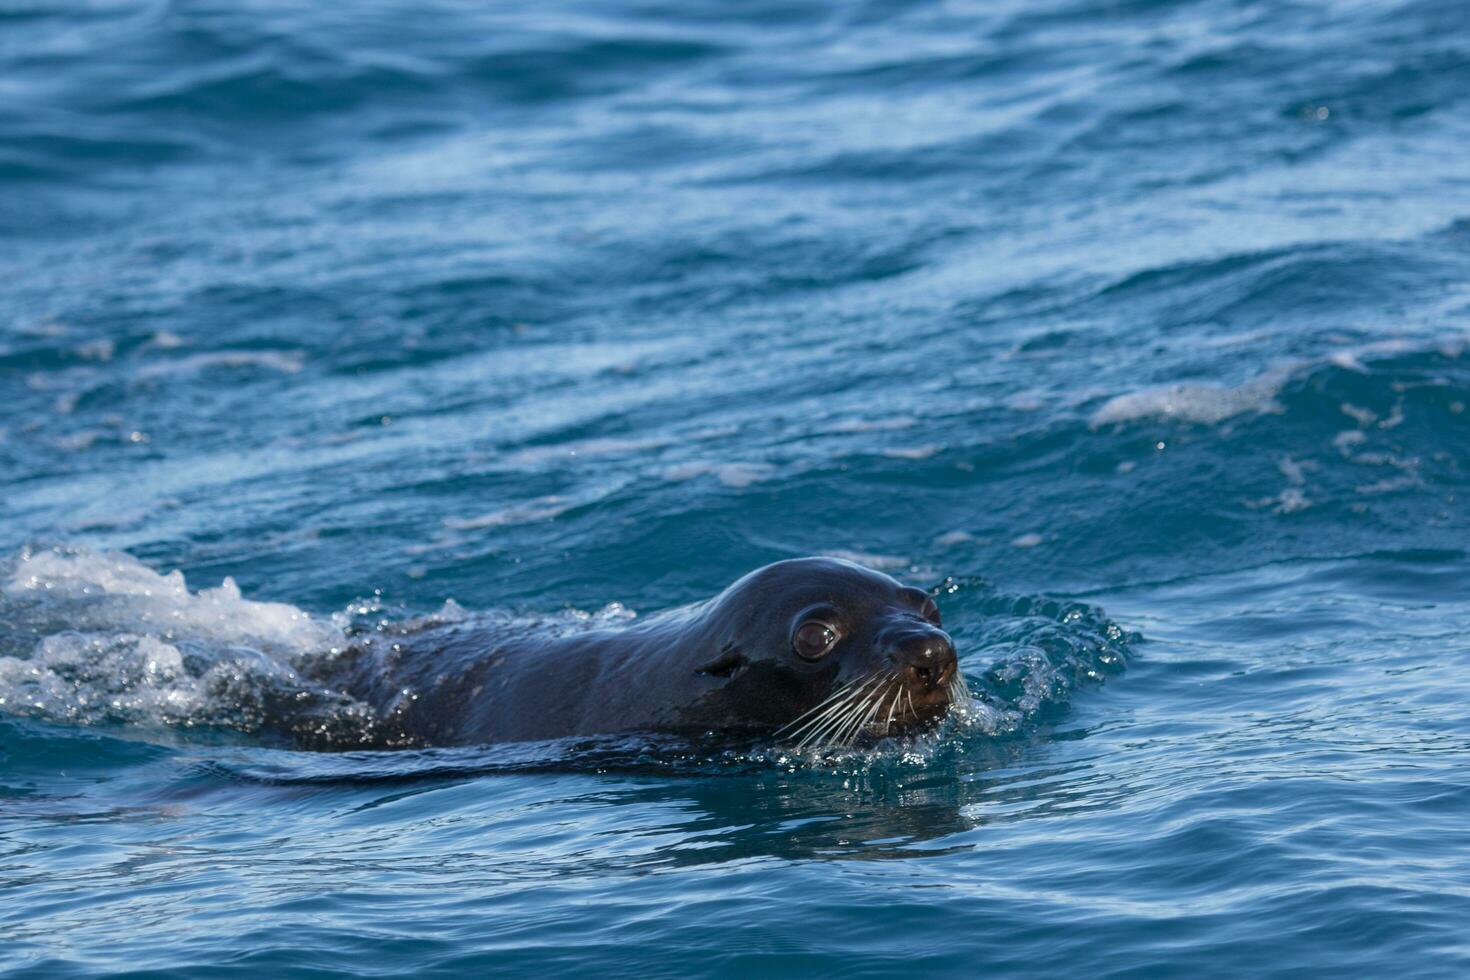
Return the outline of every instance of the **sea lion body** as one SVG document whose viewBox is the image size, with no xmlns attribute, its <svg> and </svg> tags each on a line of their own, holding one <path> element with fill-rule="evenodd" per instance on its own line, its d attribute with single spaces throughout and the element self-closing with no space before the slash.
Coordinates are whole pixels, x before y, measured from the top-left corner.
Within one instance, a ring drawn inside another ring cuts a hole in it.
<svg viewBox="0 0 1470 980">
<path fill-rule="evenodd" d="M 394 738 L 405 744 L 448 745 L 525 741 L 635 731 L 687 733 L 770 734 L 813 711 L 851 687 L 850 719 L 831 719 L 833 732 L 855 737 L 858 715 L 870 706 L 858 696 L 884 699 L 869 711 L 889 728 L 924 724 L 943 712 L 957 692 L 954 649 L 927 594 L 859 565 L 833 559 L 797 559 L 757 569 L 712 599 L 618 625 L 567 630 L 494 616 L 471 616 L 389 630 L 311 667 L 316 679 L 372 706 Z M 831 646 L 812 655 L 830 636 Z"/>
</svg>

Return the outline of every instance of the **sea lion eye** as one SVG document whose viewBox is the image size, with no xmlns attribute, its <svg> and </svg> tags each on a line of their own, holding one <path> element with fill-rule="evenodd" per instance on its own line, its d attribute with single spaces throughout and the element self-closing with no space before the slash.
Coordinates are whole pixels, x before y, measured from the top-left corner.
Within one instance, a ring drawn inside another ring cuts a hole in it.
<svg viewBox="0 0 1470 980">
<path fill-rule="evenodd" d="M 793 648 L 798 655 L 809 660 L 815 660 L 828 653 L 837 642 L 839 638 L 835 630 L 823 623 L 814 621 L 803 624 L 793 635 Z"/>
</svg>

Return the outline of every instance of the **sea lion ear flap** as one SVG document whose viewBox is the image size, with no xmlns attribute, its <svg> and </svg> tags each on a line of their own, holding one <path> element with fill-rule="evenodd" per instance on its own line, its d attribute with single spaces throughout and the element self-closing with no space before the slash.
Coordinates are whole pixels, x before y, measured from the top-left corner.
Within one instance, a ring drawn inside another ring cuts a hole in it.
<svg viewBox="0 0 1470 980">
<path fill-rule="evenodd" d="M 727 678 L 732 676 L 749 663 L 748 659 L 734 644 L 727 644 L 715 659 L 695 669 L 696 675 L 703 675 Z"/>
</svg>

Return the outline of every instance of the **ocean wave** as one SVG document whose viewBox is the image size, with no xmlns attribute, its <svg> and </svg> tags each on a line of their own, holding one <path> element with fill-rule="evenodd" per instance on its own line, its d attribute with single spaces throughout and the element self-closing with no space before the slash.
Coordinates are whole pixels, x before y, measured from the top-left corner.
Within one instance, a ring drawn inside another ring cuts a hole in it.
<svg viewBox="0 0 1470 980">
<path fill-rule="evenodd" d="M 1470 342 L 1470 335 L 1452 334 L 1433 340 L 1399 338 L 1345 345 L 1329 350 L 1321 359 L 1277 365 L 1235 386 L 1211 382 L 1178 382 L 1150 387 L 1111 397 L 1091 413 L 1092 428 L 1144 419 L 1160 419 L 1211 426 L 1244 414 L 1281 414 L 1287 411 L 1278 399 L 1289 385 L 1299 393 L 1304 387 L 1326 392 L 1335 387 L 1361 389 L 1360 385 L 1332 384 L 1334 368 L 1373 378 L 1374 404 L 1389 397 L 1397 407 L 1384 414 L 1402 418 L 1403 393 L 1416 386 L 1404 377 L 1420 364 L 1432 367 L 1437 361 L 1447 372 L 1431 385 L 1465 393 L 1463 385 L 1457 385 L 1452 377 L 1468 369 L 1460 356 Z M 1349 401 L 1339 401 L 1337 407 L 1349 417 L 1358 417 Z M 1364 422 L 1377 422 L 1378 414 L 1370 412 L 1370 416 L 1357 419 Z M 1300 410 L 1301 400 L 1293 399 Z"/>
<path fill-rule="evenodd" d="M 1275 398 L 1291 375 L 1290 369 L 1275 369 L 1234 387 L 1208 382 L 1181 382 L 1144 389 L 1111 398 L 1092 413 L 1091 426 L 1096 427 L 1147 418 L 1155 418 L 1211 425 L 1248 412 L 1262 413 L 1282 411 Z"/>
</svg>

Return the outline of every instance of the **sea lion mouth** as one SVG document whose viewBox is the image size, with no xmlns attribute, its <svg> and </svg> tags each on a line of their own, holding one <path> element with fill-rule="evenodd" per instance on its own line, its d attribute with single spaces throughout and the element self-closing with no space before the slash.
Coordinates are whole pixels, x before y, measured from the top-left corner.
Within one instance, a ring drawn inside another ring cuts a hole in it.
<svg viewBox="0 0 1470 980">
<path fill-rule="evenodd" d="M 809 747 L 818 750 L 874 742 L 883 738 L 922 732 L 933 728 L 946 716 L 954 703 L 969 700 L 969 693 L 957 671 L 940 687 L 916 692 L 899 671 L 893 670 L 870 675 L 840 686 L 827 699 L 783 727 L 775 735 L 794 742 L 798 751 Z"/>
<path fill-rule="evenodd" d="M 947 692 L 941 692 L 938 696 L 928 697 L 922 702 L 917 702 L 910 708 L 890 719 L 868 722 L 860 733 L 861 737 L 871 740 L 917 734 L 934 729 L 947 716 L 955 700 Z"/>
</svg>

